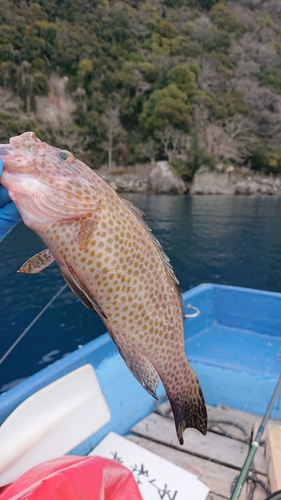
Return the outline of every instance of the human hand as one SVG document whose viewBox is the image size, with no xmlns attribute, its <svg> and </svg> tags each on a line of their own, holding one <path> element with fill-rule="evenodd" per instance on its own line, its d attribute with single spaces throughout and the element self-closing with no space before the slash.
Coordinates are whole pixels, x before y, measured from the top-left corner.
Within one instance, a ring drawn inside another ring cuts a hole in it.
<svg viewBox="0 0 281 500">
<path fill-rule="evenodd" d="M 12 230 L 14 226 L 18 224 L 22 219 L 20 214 L 15 204 L 11 200 L 9 196 L 6 188 L 0 184 L 0 241 L 2 241 L 5 236 Z M 2 173 L 4 167 L 2 159 L 0 157 L 0 180 Z"/>
</svg>

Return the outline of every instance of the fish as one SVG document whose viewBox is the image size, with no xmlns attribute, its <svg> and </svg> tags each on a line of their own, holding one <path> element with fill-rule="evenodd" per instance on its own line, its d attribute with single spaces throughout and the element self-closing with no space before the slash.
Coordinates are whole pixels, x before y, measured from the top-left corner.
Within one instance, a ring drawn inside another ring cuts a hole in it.
<svg viewBox="0 0 281 500">
<path fill-rule="evenodd" d="M 26 132 L 10 139 L 9 144 L 0 144 L 0 154 L 5 162 L 1 180 L 18 209 L 25 224 L 39 236 L 46 245 L 46 249 L 29 259 L 18 271 L 35 275 L 56 261 L 67 284 L 86 307 L 98 314 L 104 323 L 110 336 L 129 369 L 146 391 L 157 399 L 157 388 L 160 377 L 172 408 L 178 440 L 183 445 L 183 434 L 186 428 L 195 428 L 205 435 L 207 431 L 207 412 L 203 394 L 195 373 L 188 362 L 184 348 L 184 316 L 181 290 L 168 257 L 144 220 L 144 213 L 130 202 L 120 197 L 99 175 L 68 151 L 59 149 L 41 141 L 33 132 Z"/>
</svg>

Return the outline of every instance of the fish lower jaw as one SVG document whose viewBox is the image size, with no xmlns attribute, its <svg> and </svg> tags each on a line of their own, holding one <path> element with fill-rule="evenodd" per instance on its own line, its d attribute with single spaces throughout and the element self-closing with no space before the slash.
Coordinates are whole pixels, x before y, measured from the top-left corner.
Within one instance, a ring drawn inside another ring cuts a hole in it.
<svg viewBox="0 0 281 500">
<path fill-rule="evenodd" d="M 42 189 L 42 184 L 37 180 L 35 176 L 31 175 L 27 175 L 10 172 L 5 170 L 5 167 L 1 179 L 1 184 L 6 187 L 8 191 L 11 198 L 15 203 L 20 204 L 21 198 L 22 196 L 26 196 L 33 197 L 34 193 Z"/>
</svg>

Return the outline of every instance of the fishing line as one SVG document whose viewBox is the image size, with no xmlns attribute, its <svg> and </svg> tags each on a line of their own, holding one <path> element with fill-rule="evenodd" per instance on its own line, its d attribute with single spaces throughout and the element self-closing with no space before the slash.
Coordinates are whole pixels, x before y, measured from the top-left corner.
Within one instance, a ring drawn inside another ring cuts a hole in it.
<svg viewBox="0 0 281 500">
<path fill-rule="evenodd" d="M 281 387 L 281 376 L 280 374 L 278 382 L 275 388 L 265 414 L 264 415 L 256 436 L 253 436 L 248 453 L 241 470 L 232 493 L 230 500 L 239 500 L 242 489 L 246 481 L 249 471 L 253 464 L 254 457 L 260 445 L 261 437 L 263 433 L 278 394 Z"/>
<path fill-rule="evenodd" d="M 264 383 L 264 379 L 261 379 L 252 392 L 243 407 L 241 411 L 246 411 L 247 408 L 249 404 L 258 390 L 260 386 Z M 201 472 L 198 477 L 198 480 L 202 474 L 203 474 L 210 463 L 215 459 L 217 452 L 221 449 L 223 445 L 220 446 L 220 447 L 216 449 L 212 455 L 206 460 L 206 464 L 203 467 Z M 267 376 L 269 376 L 271 371 L 274 364 L 274 362 L 278 362 L 277 360 L 281 354 L 281 346 L 280 346 L 270 365 L 267 370 L 266 375 Z M 232 421 L 232 426 L 235 426 L 238 421 L 238 416 Z M 228 437 L 230 433 L 230 429 L 225 435 L 225 437 Z"/>
<path fill-rule="evenodd" d="M 10 347 L 6 352 L 0 359 L 0 366 L 3 362 L 16 346 L 22 339 L 26 334 L 38 320 L 48 308 L 64 290 L 67 286 L 67 284 L 64 284 L 63 286 L 52 298 L 44 307 L 28 326 L 16 340 Z"/>
</svg>

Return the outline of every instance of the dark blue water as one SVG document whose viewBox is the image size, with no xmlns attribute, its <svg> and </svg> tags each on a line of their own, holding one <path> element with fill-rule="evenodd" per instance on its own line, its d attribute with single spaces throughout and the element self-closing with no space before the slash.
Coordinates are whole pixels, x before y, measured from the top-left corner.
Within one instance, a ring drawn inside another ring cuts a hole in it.
<svg viewBox="0 0 281 500">
<path fill-rule="evenodd" d="M 147 214 L 147 220 L 167 253 L 184 290 L 204 282 L 212 282 L 281 292 L 281 198 L 266 197 L 205 196 L 199 197 L 131 194 L 126 196 Z M 29 331 L 20 343 L 0 366 L 0 392 L 74 350 L 104 332 L 105 328 L 97 316 L 85 308 L 67 287 Z M 0 358 L 54 295 L 65 284 L 55 263 L 38 275 L 27 275 L 15 273 L 22 263 L 44 247 L 37 236 L 21 224 L 1 243 L 0 275 L 1 279 L 0 314 Z"/>
</svg>

